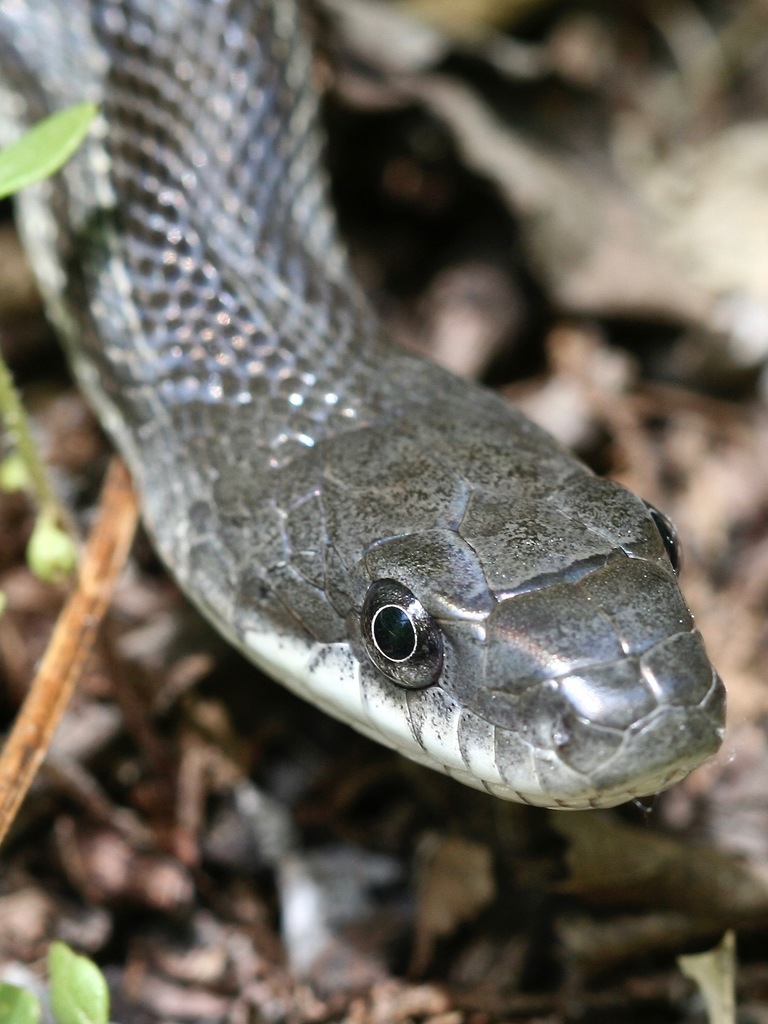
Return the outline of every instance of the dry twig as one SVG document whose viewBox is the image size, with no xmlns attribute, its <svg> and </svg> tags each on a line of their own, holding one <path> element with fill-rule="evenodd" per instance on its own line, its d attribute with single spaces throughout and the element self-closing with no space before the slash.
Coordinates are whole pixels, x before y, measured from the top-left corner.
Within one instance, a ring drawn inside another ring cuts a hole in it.
<svg viewBox="0 0 768 1024">
<path fill-rule="evenodd" d="M 56 728 L 69 701 L 91 651 L 117 579 L 128 555 L 138 520 L 138 505 L 127 470 L 119 459 L 113 459 L 103 488 L 99 515 L 90 535 L 81 564 L 77 587 L 68 600 L 60 616 L 43 659 L 0 757 L 0 843 L 4 838 L 46 753 Z"/>
</svg>

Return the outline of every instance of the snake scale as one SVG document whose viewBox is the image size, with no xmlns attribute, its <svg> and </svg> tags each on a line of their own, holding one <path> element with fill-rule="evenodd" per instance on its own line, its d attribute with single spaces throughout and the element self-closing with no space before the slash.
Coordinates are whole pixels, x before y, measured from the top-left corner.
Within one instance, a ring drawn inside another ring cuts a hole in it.
<svg viewBox="0 0 768 1024">
<path fill-rule="evenodd" d="M 135 474 L 147 524 L 162 557 L 196 606 L 249 658 L 296 693 L 402 754 L 498 797 L 552 807 L 607 806 L 672 785 L 714 752 L 723 738 L 724 692 L 677 586 L 675 535 L 662 515 L 613 482 L 598 478 L 500 397 L 389 346 L 347 263 L 326 192 L 311 44 L 295 0 L 4 0 L 0 7 L 0 118 L 6 142 L 41 115 L 86 98 L 100 103 L 100 116 L 87 142 L 63 172 L 19 197 L 20 226 L 50 314 L 63 336 L 76 377 Z"/>
</svg>

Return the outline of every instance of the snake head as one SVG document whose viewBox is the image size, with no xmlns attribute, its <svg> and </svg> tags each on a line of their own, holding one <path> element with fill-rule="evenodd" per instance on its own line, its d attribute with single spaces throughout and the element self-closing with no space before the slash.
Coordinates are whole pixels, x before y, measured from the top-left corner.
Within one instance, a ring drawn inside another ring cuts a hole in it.
<svg viewBox="0 0 768 1024">
<path fill-rule="evenodd" d="M 608 806 L 658 792 L 679 780 L 719 749 L 724 726 L 724 691 L 678 587 L 676 544 L 667 520 L 618 484 L 595 476 L 545 434 L 490 393 L 445 376 L 430 385 L 415 375 L 436 373 L 435 367 L 408 363 L 412 391 L 399 397 L 398 414 L 380 422 L 354 423 L 302 450 L 298 441 L 287 460 L 253 469 L 254 441 L 246 407 L 239 427 L 203 441 L 217 450 L 198 452 L 199 438 L 185 447 L 191 464 L 215 468 L 196 480 L 195 530 L 174 530 L 180 547 L 166 554 L 206 613 L 262 668 L 298 693 L 370 737 L 471 786 L 510 800 L 561 808 Z M 174 509 L 148 506 L 150 524 L 172 522 Z M 166 474 L 165 436 L 158 433 L 156 464 Z M 444 403 L 420 400 L 439 387 Z M 212 587 L 211 563 L 217 565 L 218 590 Z"/>
<path fill-rule="evenodd" d="M 503 440 L 498 435 L 468 444 L 447 420 L 433 434 L 428 453 L 405 432 L 387 431 L 385 447 L 378 431 L 363 432 L 325 460 L 325 503 L 335 557 L 346 567 L 346 624 L 355 666 L 355 726 L 414 759 L 503 798 L 561 808 L 608 806 L 668 788 L 715 752 L 721 743 L 724 723 L 724 687 L 709 661 L 677 582 L 679 553 L 671 525 L 661 514 L 617 484 L 594 476 L 539 434 Z M 362 467 L 352 482 L 341 473 L 351 460 Z"/>
</svg>

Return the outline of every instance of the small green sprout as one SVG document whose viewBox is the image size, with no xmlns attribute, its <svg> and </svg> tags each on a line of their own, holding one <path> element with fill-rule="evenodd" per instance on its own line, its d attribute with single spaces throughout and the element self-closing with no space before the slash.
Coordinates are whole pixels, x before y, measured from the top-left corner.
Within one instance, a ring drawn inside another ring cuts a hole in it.
<svg viewBox="0 0 768 1024">
<path fill-rule="evenodd" d="M 57 524 L 44 509 L 38 516 L 26 549 L 27 563 L 32 572 L 41 580 L 55 584 L 64 582 L 77 567 L 77 549 L 71 536 Z"/>
<path fill-rule="evenodd" d="M 31 491 L 38 507 L 38 518 L 27 547 L 28 563 L 32 571 L 46 581 L 62 582 L 76 567 L 76 549 L 73 541 L 60 526 L 64 518 L 36 446 L 19 396 L 6 363 L 0 359 L 0 415 L 13 441 L 14 451 L 0 463 L 0 490 L 9 491 L 23 489 Z M 96 115 L 97 107 L 92 103 L 82 103 L 51 115 L 34 126 L 18 141 L 0 152 L 0 199 L 55 173 L 69 158 L 84 139 Z"/>
<path fill-rule="evenodd" d="M 0 490 L 9 493 L 24 490 L 31 485 L 31 478 L 25 461 L 18 452 L 13 452 L 0 462 Z"/>
</svg>

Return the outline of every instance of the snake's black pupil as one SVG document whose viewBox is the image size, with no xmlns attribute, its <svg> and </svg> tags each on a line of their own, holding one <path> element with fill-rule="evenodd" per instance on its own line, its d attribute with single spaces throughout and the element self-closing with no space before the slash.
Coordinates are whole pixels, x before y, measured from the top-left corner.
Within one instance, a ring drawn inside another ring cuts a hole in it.
<svg viewBox="0 0 768 1024">
<path fill-rule="evenodd" d="M 408 658 L 414 651 L 416 640 L 415 630 L 413 624 L 405 611 L 393 605 L 388 605 L 380 610 L 374 621 L 372 632 L 377 647 L 384 656 L 394 661 L 402 661 Z"/>
</svg>

